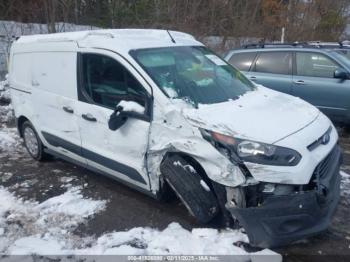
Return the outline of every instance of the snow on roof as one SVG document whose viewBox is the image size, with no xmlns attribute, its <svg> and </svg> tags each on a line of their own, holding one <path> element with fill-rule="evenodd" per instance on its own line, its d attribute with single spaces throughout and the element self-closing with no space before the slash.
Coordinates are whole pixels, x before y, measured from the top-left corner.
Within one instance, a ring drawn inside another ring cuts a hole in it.
<svg viewBox="0 0 350 262">
<path fill-rule="evenodd" d="M 167 30 L 151 29 L 106 29 L 104 30 L 97 30 L 83 31 L 62 33 L 46 34 L 24 36 L 20 37 L 17 41 L 17 43 L 49 42 L 55 41 L 59 42 L 72 41 L 78 42 L 86 39 L 89 37 L 121 38 L 134 39 L 145 39 L 143 38 L 158 40 L 164 40 L 165 36 L 171 40 Z M 168 31 L 174 39 L 179 41 L 184 40 L 196 40 L 193 36 L 189 34 L 175 31 Z"/>
<path fill-rule="evenodd" d="M 15 43 L 16 45 L 42 43 L 75 42 L 81 47 L 95 47 L 104 48 L 112 50 L 125 51 L 141 48 L 161 47 L 179 45 L 177 46 L 186 45 L 203 45 L 191 35 L 186 33 L 156 29 L 106 29 L 104 30 L 96 30 L 49 34 L 24 36 L 20 37 Z M 172 38 L 176 41 L 173 43 Z"/>
</svg>

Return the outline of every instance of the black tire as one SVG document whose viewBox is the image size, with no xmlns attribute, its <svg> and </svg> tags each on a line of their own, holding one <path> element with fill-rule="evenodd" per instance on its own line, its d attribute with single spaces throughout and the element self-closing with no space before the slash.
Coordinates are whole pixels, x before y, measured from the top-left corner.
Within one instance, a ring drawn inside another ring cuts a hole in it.
<svg viewBox="0 0 350 262">
<path fill-rule="evenodd" d="M 31 156 L 34 159 L 38 161 L 42 161 L 50 159 L 51 156 L 48 154 L 44 152 L 44 148 L 43 144 L 36 131 L 32 124 L 28 121 L 26 121 L 22 124 L 21 129 L 21 133 L 23 137 L 24 143 L 25 146 L 28 152 Z M 33 138 L 35 137 L 37 145 L 37 152 L 33 152 L 33 150 L 30 150 L 29 140 L 28 142 L 26 139 L 26 135 L 24 134 L 28 131 L 33 132 L 34 135 Z"/>
<path fill-rule="evenodd" d="M 202 178 L 186 160 L 177 155 L 173 155 L 166 158 L 162 163 L 160 168 L 162 174 L 167 182 L 186 207 L 192 216 L 194 216 L 198 223 L 202 224 L 206 224 L 212 220 L 219 213 L 219 206 L 214 193 L 209 190 L 204 188 L 201 183 Z"/>
</svg>

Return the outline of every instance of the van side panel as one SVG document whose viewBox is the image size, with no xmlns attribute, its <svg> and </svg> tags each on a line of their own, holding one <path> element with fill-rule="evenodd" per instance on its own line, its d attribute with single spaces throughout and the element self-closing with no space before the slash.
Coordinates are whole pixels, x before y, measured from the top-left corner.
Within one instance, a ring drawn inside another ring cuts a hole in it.
<svg viewBox="0 0 350 262">
<path fill-rule="evenodd" d="M 75 109 L 77 100 L 77 53 L 72 47 L 71 51 L 60 50 L 60 45 L 52 43 L 47 45 L 40 50 L 40 44 L 30 45 L 21 45 L 15 44 L 12 48 L 10 74 L 11 93 L 16 117 L 24 116 L 32 123 L 38 134 L 46 147 L 52 150 L 85 164 L 85 160 L 81 155 L 81 141 L 77 118 Z M 54 137 L 65 141 L 76 149 L 74 152 L 69 152 L 56 143 L 49 142 L 46 137 Z M 45 138 L 43 134 L 48 134 Z"/>
<path fill-rule="evenodd" d="M 27 117 L 29 119 L 33 118 L 34 113 L 32 105 L 31 96 L 31 60 L 32 58 L 30 53 L 23 53 L 11 55 L 11 60 L 9 74 L 9 78 L 11 90 L 11 94 L 12 104 L 14 108 L 15 114 L 16 117 L 23 116 Z"/>
<path fill-rule="evenodd" d="M 11 73 L 12 86 L 18 89 L 29 92 L 31 91 L 31 62 L 32 54 L 30 53 L 20 53 L 22 54 L 17 54 L 13 55 L 11 67 L 12 67 Z"/>
<path fill-rule="evenodd" d="M 77 93 L 76 66 L 77 56 L 76 52 L 41 52 L 39 53 L 32 53 L 33 58 L 32 65 L 32 83 L 36 88 L 45 92 L 53 93 L 64 97 L 73 99 L 77 99 Z"/>
<path fill-rule="evenodd" d="M 81 156 L 81 141 L 76 112 L 77 94 L 77 76 L 76 72 L 77 52 L 36 52 L 32 54 L 32 98 L 34 111 L 37 124 L 36 129 L 40 131 L 41 138 L 47 147 L 76 160 L 85 163 L 85 161 Z M 74 152 L 68 151 L 58 144 L 48 140 L 48 137 L 54 137 L 56 142 L 59 140 L 65 141 L 76 149 Z"/>
</svg>

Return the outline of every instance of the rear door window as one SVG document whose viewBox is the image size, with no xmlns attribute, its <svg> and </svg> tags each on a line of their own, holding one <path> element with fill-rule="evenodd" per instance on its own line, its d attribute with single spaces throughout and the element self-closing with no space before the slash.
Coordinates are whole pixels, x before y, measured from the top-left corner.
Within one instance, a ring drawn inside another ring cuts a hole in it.
<svg viewBox="0 0 350 262">
<path fill-rule="evenodd" d="M 309 52 L 296 52 L 296 75 L 303 76 L 319 77 L 328 78 L 334 78 L 334 71 L 340 66 L 332 60 L 326 56 L 322 54 Z"/>
<path fill-rule="evenodd" d="M 263 52 L 261 53 L 260 53 L 254 67 L 254 71 L 264 73 L 279 74 L 283 74 L 287 75 L 292 73 L 292 53 L 290 52 Z"/>
<path fill-rule="evenodd" d="M 242 53 L 237 53 L 233 54 L 229 60 L 229 63 L 234 66 L 238 69 L 242 71 L 249 71 L 252 64 L 256 56 L 256 52 L 246 52 Z"/>
</svg>

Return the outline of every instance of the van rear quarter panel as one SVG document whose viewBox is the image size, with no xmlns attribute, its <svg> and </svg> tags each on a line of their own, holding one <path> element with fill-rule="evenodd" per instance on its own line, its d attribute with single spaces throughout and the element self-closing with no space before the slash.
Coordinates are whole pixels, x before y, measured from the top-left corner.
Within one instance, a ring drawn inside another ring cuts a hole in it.
<svg viewBox="0 0 350 262">
<path fill-rule="evenodd" d="M 32 72 L 32 80 L 35 85 L 32 89 L 32 98 L 33 106 L 38 125 L 36 128 L 40 130 L 56 136 L 77 145 L 81 145 L 79 130 L 77 125 L 76 116 L 68 113 L 63 110 L 64 106 L 73 109 L 76 113 L 77 87 L 77 77 L 76 70 L 77 52 L 40 52 L 33 53 Z"/>
<path fill-rule="evenodd" d="M 77 51 L 76 45 L 64 43 L 38 43 L 18 44 L 14 43 L 11 52 L 10 83 L 12 88 L 11 93 L 16 117 L 25 116 L 31 121 L 41 137 L 40 130 L 53 131 L 53 134 L 62 132 L 62 126 L 69 127 L 70 136 L 80 143 L 80 137 L 74 125 L 77 125 L 71 116 L 70 120 L 59 117 L 65 115 L 60 112 L 63 106 L 73 106 L 77 98 L 77 80 L 76 71 Z"/>
<path fill-rule="evenodd" d="M 23 115 L 29 118 L 34 114 L 31 101 L 31 93 L 32 89 L 31 80 L 31 60 L 32 58 L 30 53 L 23 53 L 19 54 L 18 53 L 11 55 L 11 60 L 9 76 L 11 91 L 12 104 L 14 108 L 16 117 Z"/>
</svg>

